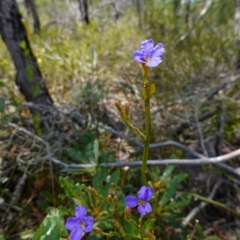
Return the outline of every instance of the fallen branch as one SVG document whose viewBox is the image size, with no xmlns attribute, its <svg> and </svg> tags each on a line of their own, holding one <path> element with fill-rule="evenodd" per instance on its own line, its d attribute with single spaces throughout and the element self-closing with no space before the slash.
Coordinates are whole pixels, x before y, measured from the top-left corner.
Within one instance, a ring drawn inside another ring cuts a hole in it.
<svg viewBox="0 0 240 240">
<path fill-rule="evenodd" d="M 205 208 L 208 203 L 206 202 L 201 202 L 199 205 L 192 209 L 190 213 L 185 217 L 181 225 L 183 226 L 181 227 L 186 227 L 191 220 L 196 216 L 198 212 L 204 208 Z M 220 186 L 221 182 L 221 179 L 217 181 L 212 190 L 210 194 L 207 198 L 209 199 L 213 199 L 217 191 Z"/>
<path fill-rule="evenodd" d="M 230 153 L 220 156 L 211 158 L 203 157 L 199 159 L 175 159 L 153 160 L 148 160 L 147 165 L 150 166 L 157 166 L 178 165 L 203 165 L 216 164 L 228 161 L 239 156 L 240 156 L 240 149 L 239 149 Z M 44 144 L 46 149 L 47 154 L 49 161 L 62 166 L 66 168 L 87 168 L 96 167 L 97 165 L 96 163 L 84 164 L 65 163 L 58 159 L 52 156 L 49 143 L 40 137 L 35 135 L 26 129 L 17 125 L 13 123 L 9 123 L 8 125 L 20 131 L 22 131 L 28 135 L 33 137 L 35 140 L 39 141 Z M 117 160 L 116 161 L 118 162 L 110 163 L 102 163 L 101 165 L 109 168 L 114 167 L 123 167 L 127 166 L 132 167 L 137 167 L 141 166 L 142 162 L 143 161 L 124 162 Z"/>
<path fill-rule="evenodd" d="M 232 159 L 236 157 L 240 156 L 240 149 L 237 150 L 232 152 L 218 157 L 210 158 L 205 157 L 201 159 L 174 159 L 154 160 L 148 160 L 147 163 L 148 166 L 157 166 L 178 165 L 209 165 L 216 164 L 231 160 Z M 109 168 L 116 167 L 123 167 L 127 166 L 132 167 L 137 167 L 141 166 L 142 162 L 143 161 L 124 162 L 118 161 L 115 163 L 103 163 L 99 165 L 101 165 Z M 70 164 L 64 163 L 57 159 L 53 158 L 52 157 L 52 161 L 57 164 L 64 166 L 66 168 L 88 168 L 95 167 L 98 165 L 94 163 L 90 164 Z"/>
</svg>

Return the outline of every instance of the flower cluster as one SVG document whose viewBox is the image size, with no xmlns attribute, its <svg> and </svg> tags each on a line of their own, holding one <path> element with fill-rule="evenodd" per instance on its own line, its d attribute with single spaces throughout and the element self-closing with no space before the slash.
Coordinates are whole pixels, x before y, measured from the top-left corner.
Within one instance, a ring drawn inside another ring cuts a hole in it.
<svg viewBox="0 0 240 240">
<path fill-rule="evenodd" d="M 153 196 L 153 189 L 149 187 L 143 186 L 138 192 L 138 198 L 137 198 L 133 196 L 127 196 L 125 200 L 125 204 L 127 207 L 134 208 L 138 206 L 138 211 L 141 215 L 145 215 L 148 213 L 152 212 L 152 208 L 150 204 L 148 202 Z"/>
<path fill-rule="evenodd" d="M 135 61 L 144 64 L 148 67 L 155 67 L 159 65 L 162 61 L 162 57 L 165 52 L 165 50 L 162 44 L 163 43 L 158 43 L 154 48 L 154 41 L 151 39 L 147 40 L 145 40 L 141 42 L 141 50 L 137 50 L 133 51 L 133 56 Z"/>
<path fill-rule="evenodd" d="M 70 236 L 69 235 L 70 240 L 79 240 L 83 237 L 84 233 L 88 233 L 92 231 L 93 227 L 93 223 L 94 221 L 93 217 L 89 216 L 87 216 L 87 211 L 85 207 L 83 206 L 79 206 L 75 208 L 75 216 L 77 217 L 69 217 L 65 225 L 66 228 L 71 231 Z"/>
</svg>

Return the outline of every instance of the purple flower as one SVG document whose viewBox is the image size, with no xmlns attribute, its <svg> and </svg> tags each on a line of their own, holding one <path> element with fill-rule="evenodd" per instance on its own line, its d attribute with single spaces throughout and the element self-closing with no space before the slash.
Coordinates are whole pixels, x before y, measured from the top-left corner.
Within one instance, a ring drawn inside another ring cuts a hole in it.
<svg viewBox="0 0 240 240">
<path fill-rule="evenodd" d="M 87 216 L 87 211 L 85 207 L 83 206 L 79 206 L 75 208 L 75 216 L 77 217 L 69 217 L 65 225 L 66 228 L 71 231 L 70 236 L 69 235 L 70 240 L 79 240 L 83 237 L 84 233 L 86 233 L 91 232 L 93 228 L 93 224 L 94 220 L 93 217 L 89 216 Z"/>
<path fill-rule="evenodd" d="M 153 195 L 153 189 L 149 187 L 143 186 L 138 192 L 138 200 L 136 197 L 132 196 L 127 196 L 125 200 L 125 205 L 131 208 L 138 206 L 138 210 L 141 215 L 146 215 L 146 214 L 151 212 L 152 210 L 152 209 L 151 205 L 147 202 L 151 199 Z"/>
<path fill-rule="evenodd" d="M 141 50 L 137 50 L 133 51 L 133 56 L 135 61 L 138 62 L 146 64 L 146 66 L 151 67 L 155 67 L 159 65 L 162 61 L 162 58 L 161 58 L 165 52 L 165 50 L 162 44 L 163 43 L 158 43 L 154 48 L 154 41 L 151 39 L 140 42 L 142 43 L 141 44 Z"/>
</svg>

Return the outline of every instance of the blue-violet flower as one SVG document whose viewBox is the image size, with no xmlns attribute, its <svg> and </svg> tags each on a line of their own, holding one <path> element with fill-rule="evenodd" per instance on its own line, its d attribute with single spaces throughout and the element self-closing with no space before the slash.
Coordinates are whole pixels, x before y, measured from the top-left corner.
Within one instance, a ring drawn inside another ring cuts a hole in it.
<svg viewBox="0 0 240 240">
<path fill-rule="evenodd" d="M 133 196 L 127 196 L 125 200 L 125 205 L 131 208 L 137 207 L 138 205 L 138 210 L 141 215 L 146 215 L 146 214 L 151 212 L 152 211 L 152 207 L 151 206 L 148 202 L 153 196 L 153 189 L 149 187 L 143 186 L 138 192 L 138 198 L 137 198 Z"/>
<path fill-rule="evenodd" d="M 133 51 L 133 56 L 135 61 L 138 62 L 145 64 L 149 67 L 155 67 L 159 65 L 162 61 L 162 58 L 161 58 L 165 52 L 165 50 L 162 44 L 163 43 L 158 43 L 154 48 L 154 41 L 151 39 L 140 42 L 142 43 L 141 44 L 141 50 L 137 50 Z"/>
<path fill-rule="evenodd" d="M 70 236 L 69 235 L 70 240 L 79 240 L 83 237 L 84 233 L 86 233 L 91 232 L 93 228 L 93 224 L 94 220 L 93 217 L 89 216 L 87 216 L 87 209 L 83 206 L 77 206 L 75 209 L 75 216 L 77 217 L 69 217 L 65 225 L 66 228 L 71 231 Z"/>
</svg>

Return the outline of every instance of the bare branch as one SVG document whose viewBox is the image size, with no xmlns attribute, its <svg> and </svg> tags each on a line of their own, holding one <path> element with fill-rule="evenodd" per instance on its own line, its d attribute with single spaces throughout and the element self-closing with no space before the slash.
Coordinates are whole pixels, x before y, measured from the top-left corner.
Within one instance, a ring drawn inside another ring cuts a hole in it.
<svg viewBox="0 0 240 240">
<path fill-rule="evenodd" d="M 165 141 L 167 142 L 155 143 L 150 144 L 150 149 L 154 149 L 162 147 L 170 146 L 174 146 L 181 149 L 186 152 L 187 152 L 198 159 L 189 160 L 185 159 L 185 160 L 170 160 L 151 160 L 148 163 L 149 166 L 162 166 L 174 164 L 177 165 L 192 165 L 213 164 L 217 164 L 224 169 L 229 173 L 234 176 L 240 178 L 240 173 L 230 166 L 224 163 L 221 163 L 220 159 L 220 163 L 216 162 L 208 162 L 208 158 L 203 155 L 184 145 L 180 143 L 173 141 Z M 50 144 L 42 138 L 33 134 L 33 133 L 24 128 L 12 123 L 9 123 L 9 126 L 13 127 L 19 131 L 21 131 L 28 135 L 32 137 L 37 141 L 43 144 L 45 148 L 47 154 L 44 158 L 50 159 L 50 165 L 52 162 L 63 167 L 68 168 L 82 168 L 95 167 L 95 164 L 69 164 L 62 161 L 54 157 L 51 151 Z M 69 117 L 72 121 L 78 124 L 82 124 L 82 121 L 87 121 L 79 112 L 75 111 L 68 110 L 66 111 L 62 108 L 54 106 L 55 107 L 49 106 L 29 102 L 21 104 L 22 106 L 36 109 L 43 111 L 55 111 Z M 129 137 L 122 133 L 108 126 L 91 121 L 91 124 L 93 124 L 97 127 L 104 129 L 120 138 L 125 140 L 134 146 L 135 146 L 135 150 L 133 154 L 140 152 L 143 148 L 143 144 L 134 140 L 134 138 Z M 122 167 L 126 166 L 133 167 L 137 167 L 141 165 L 141 161 L 127 162 L 123 162 L 122 160 L 116 159 L 116 163 L 106 163 L 102 165 L 110 168 L 113 167 Z M 5 104 L 7 105 L 11 104 L 11 101 L 6 100 Z M 202 163 L 201 158 L 206 162 Z"/>
<path fill-rule="evenodd" d="M 200 210 L 206 207 L 207 203 L 208 202 L 201 202 L 200 205 L 199 205 L 191 210 L 191 211 L 183 221 L 181 225 L 184 227 L 186 227 L 188 224 L 196 215 Z M 220 187 L 221 179 L 217 181 L 212 190 L 210 194 L 207 198 L 212 200 L 215 195 L 219 187 Z"/>
<path fill-rule="evenodd" d="M 197 19 L 196 20 L 197 22 L 200 21 L 207 12 L 209 9 L 212 3 L 212 0 L 206 0 L 204 4 L 204 6 L 199 15 Z M 194 30 L 194 28 L 192 28 L 189 30 L 183 35 L 179 38 L 176 44 L 176 46 L 182 41 L 186 39 L 187 37 L 191 35 Z"/>
<path fill-rule="evenodd" d="M 237 157 L 240 156 L 240 149 L 239 149 L 230 153 L 220 156 L 211 158 L 203 157 L 200 159 L 176 159 L 154 160 L 148 160 L 147 165 L 150 166 L 156 166 L 177 165 L 201 165 L 216 164 L 231 160 L 232 159 Z M 49 160 L 56 164 L 60 165 L 66 168 L 88 168 L 95 167 L 98 165 L 94 163 L 88 164 L 76 164 L 70 163 L 72 164 L 65 163 L 53 157 L 50 150 L 50 144 L 38 136 L 35 135 L 26 129 L 17 125 L 13 123 L 9 123 L 8 125 L 20 131 L 22 131 L 28 135 L 33 137 L 36 140 L 44 144 L 45 145 Z M 117 161 L 116 163 L 104 163 L 100 164 L 102 165 L 109 168 L 114 167 L 125 167 L 123 166 L 137 167 L 141 166 L 142 162 L 143 161 L 126 162 L 122 162 L 118 160 Z"/>
</svg>

